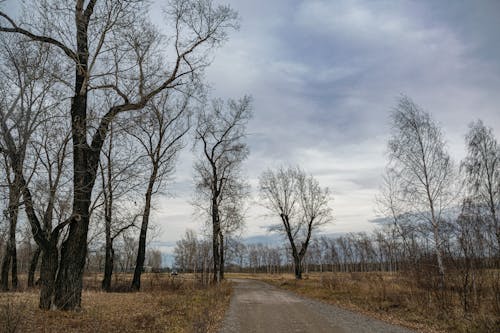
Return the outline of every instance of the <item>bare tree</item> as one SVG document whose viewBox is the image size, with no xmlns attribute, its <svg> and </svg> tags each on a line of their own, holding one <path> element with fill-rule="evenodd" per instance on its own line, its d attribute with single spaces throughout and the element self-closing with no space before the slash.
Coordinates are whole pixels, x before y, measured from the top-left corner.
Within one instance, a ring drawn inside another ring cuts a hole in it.
<svg viewBox="0 0 500 333">
<path fill-rule="evenodd" d="M 54 115 L 49 111 L 55 108 L 55 102 L 51 99 L 56 95 L 51 95 L 50 91 L 55 85 L 54 80 L 45 76 L 46 73 L 44 67 L 49 61 L 50 56 L 46 47 L 41 47 L 25 45 L 26 41 L 16 35 L 9 38 L 1 38 L 1 71 L 4 79 L 0 85 L 0 152 L 2 152 L 8 188 L 8 206 L 6 212 L 9 222 L 9 235 L 6 252 L 2 261 L 1 283 L 3 291 L 8 289 L 8 278 L 9 266 L 12 266 L 12 288 L 17 288 L 16 229 L 21 198 L 26 183 L 31 179 L 36 167 L 29 168 L 26 164 L 28 152 L 34 133 L 41 123 L 49 120 Z"/>
<path fill-rule="evenodd" d="M 33 231 L 33 225 L 36 226 L 38 234 L 34 234 L 41 252 L 40 285 L 41 283 L 40 305 L 41 309 L 49 309 L 53 303 L 53 295 L 59 258 L 60 236 L 66 226 L 65 222 L 70 214 L 71 190 L 69 186 L 71 177 L 68 173 L 69 169 L 68 162 L 70 155 L 69 149 L 70 135 L 67 124 L 59 109 L 58 114 L 54 114 L 50 122 L 46 121 L 39 125 L 39 129 L 33 138 L 32 149 L 38 166 L 34 172 L 34 176 L 30 186 L 31 190 L 25 187 L 23 196 L 30 198 L 24 206 Z"/>
<path fill-rule="evenodd" d="M 146 253 L 146 241 L 152 205 L 153 196 L 164 187 L 166 181 L 175 169 L 175 162 L 180 151 L 184 146 L 183 138 L 190 128 L 189 124 L 191 95 L 162 94 L 148 104 L 146 117 L 138 122 L 137 131 L 130 131 L 131 135 L 136 139 L 145 153 L 148 167 L 150 171 L 145 196 L 145 200 L 139 239 L 139 244 L 134 275 L 131 287 L 136 290 L 140 290 L 141 279 Z"/>
<path fill-rule="evenodd" d="M 403 188 L 398 172 L 398 171 L 389 167 L 385 171 L 380 191 L 376 198 L 377 209 L 380 215 L 386 218 L 390 219 L 390 224 L 394 227 L 389 229 L 398 235 L 402 240 L 404 248 L 410 258 L 415 259 L 414 253 L 411 249 L 411 244 L 410 244 L 407 236 L 408 232 L 414 231 L 418 227 L 414 225 L 415 221 L 412 219 L 412 215 L 406 210 L 407 208 L 405 201 L 401 200 Z"/>
<path fill-rule="evenodd" d="M 398 196 L 397 200 L 404 204 L 405 212 L 410 214 L 417 220 L 430 227 L 433 237 L 435 251 L 441 288 L 444 288 L 445 269 L 443 258 L 443 248 L 442 229 L 445 219 L 445 209 L 451 206 L 454 198 L 453 187 L 455 173 L 451 159 L 446 150 L 446 145 L 440 128 L 427 112 L 423 110 L 407 97 L 402 97 L 391 115 L 393 131 L 388 145 L 390 158 L 390 166 L 394 171 L 393 175 L 398 177 L 397 182 L 398 188 L 395 192 Z"/>
<path fill-rule="evenodd" d="M 198 267 L 197 254 L 198 256 L 198 237 L 194 230 L 186 230 L 184 237 L 180 240 L 176 242 L 176 246 L 174 249 L 174 253 L 175 267 L 184 272 L 191 272 L 196 274 L 200 267 Z"/>
<path fill-rule="evenodd" d="M 207 285 L 210 277 L 209 274 L 212 261 L 211 253 L 210 249 L 211 245 L 209 240 L 201 238 L 192 230 L 187 230 L 184 237 L 180 240 L 176 242 L 176 246 L 174 249 L 174 267 L 183 272 L 192 272 L 202 284 Z"/>
<path fill-rule="evenodd" d="M 61 188 L 68 151 L 69 134 L 67 124 L 60 116 L 58 93 L 54 90 L 55 80 L 46 74 L 45 67 L 51 63 L 50 54 L 43 45 L 36 50 L 21 44 L 20 53 L 10 54 L 17 63 L 15 77 L 22 79 L 17 87 L 19 92 L 10 109 L 2 110 L 0 122 L 2 137 L 3 152 L 14 176 L 17 191 L 23 195 L 25 211 L 31 226 L 33 237 L 42 251 L 42 261 L 40 273 L 41 288 L 40 307 L 46 309 L 51 307 L 59 254 L 58 247 L 59 236 L 66 224 L 61 219 L 66 219 L 64 194 Z M 30 157 L 31 167 L 26 166 L 26 156 Z M 35 67 L 37 72 L 31 72 Z M 31 267 L 36 267 L 35 261 Z M 27 154 L 29 148 L 31 154 Z"/>
<path fill-rule="evenodd" d="M 133 0 L 116 1 L 110 0 L 71 1 L 67 0 L 49 0 L 30 4 L 27 8 L 32 8 L 29 22 L 17 22 L 4 12 L 0 10 L 0 31 L 9 34 L 19 34 L 60 51 L 61 63 L 72 64 L 74 71 L 73 84 L 69 83 L 71 102 L 69 113 L 71 118 L 73 153 L 73 211 L 67 222 L 69 226 L 69 234 L 62 246 L 60 263 L 56 282 L 55 303 L 58 308 L 70 310 L 80 307 L 83 273 L 85 263 L 92 191 L 94 187 L 101 150 L 113 119 L 123 112 L 143 109 L 151 99 L 163 91 L 178 87 L 194 77 L 208 64 L 207 51 L 216 46 L 226 39 L 226 31 L 236 26 L 236 14 L 227 6 L 214 6 L 211 0 L 172 0 L 166 10 L 168 21 L 173 23 L 174 35 L 168 41 L 173 48 L 174 62 L 162 61 L 166 53 L 159 48 L 166 45 L 146 18 L 146 2 Z M 113 106 L 89 118 L 89 97 L 97 97 L 104 90 L 111 91 L 115 95 Z M 30 195 L 24 195 L 24 200 L 29 205 Z"/>
<path fill-rule="evenodd" d="M 500 220 L 499 216 L 500 206 L 500 147 L 498 145 L 492 129 L 485 126 L 481 120 L 479 120 L 470 124 L 468 133 L 466 136 L 466 141 L 468 153 L 461 166 L 465 173 L 467 187 L 469 199 L 474 201 L 477 206 L 484 207 L 491 225 L 492 231 L 496 238 L 496 245 L 500 256 Z"/>
<path fill-rule="evenodd" d="M 197 123 L 196 132 L 196 143 L 201 149 L 201 155 L 194 166 L 195 172 L 196 196 L 194 203 L 210 216 L 212 235 L 212 246 L 214 262 L 213 281 L 219 283 L 224 277 L 224 232 L 231 232 L 241 226 L 243 219 L 242 211 L 244 198 L 247 194 L 247 186 L 241 175 L 241 164 L 247 157 L 249 152 L 246 144 L 243 140 L 246 136 L 246 126 L 251 116 L 250 97 L 245 97 L 238 101 L 230 100 L 226 104 L 221 100 L 213 100 L 210 110 L 205 109 L 200 112 Z"/>
<path fill-rule="evenodd" d="M 147 260 L 148 266 L 150 266 L 154 272 L 158 272 L 162 267 L 162 252 L 158 249 L 152 249 L 148 251 L 147 256 Z"/>
<path fill-rule="evenodd" d="M 136 191 L 142 181 L 141 172 L 140 170 L 145 167 L 140 161 L 140 155 L 136 148 L 127 135 L 125 130 L 114 124 L 110 126 L 110 133 L 107 139 L 107 142 L 102 152 L 102 156 L 100 164 L 100 178 L 102 182 L 102 199 L 104 202 L 103 208 L 105 243 L 105 253 L 104 274 L 102 284 L 102 289 L 106 291 L 110 291 L 114 264 L 114 242 L 122 233 L 135 226 L 140 213 L 136 211 L 136 205 L 131 205 L 135 198 Z"/>
<path fill-rule="evenodd" d="M 314 230 L 332 220 L 332 211 L 329 206 L 330 196 L 328 188 L 321 188 L 318 181 L 311 176 L 307 176 L 304 171 L 298 168 L 288 168 L 280 167 L 277 171 L 268 170 L 263 173 L 260 178 L 260 194 L 264 204 L 271 212 L 280 216 L 282 224 L 273 226 L 269 229 L 282 232 L 289 241 L 294 262 L 296 279 L 302 279 L 302 265 Z"/>
</svg>

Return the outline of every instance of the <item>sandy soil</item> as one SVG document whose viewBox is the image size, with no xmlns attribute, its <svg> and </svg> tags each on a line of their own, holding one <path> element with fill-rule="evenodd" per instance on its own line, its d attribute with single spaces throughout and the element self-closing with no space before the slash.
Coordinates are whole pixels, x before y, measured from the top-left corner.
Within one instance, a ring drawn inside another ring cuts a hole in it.
<svg viewBox="0 0 500 333">
<path fill-rule="evenodd" d="M 393 333 L 408 333 L 413 331 L 385 323 L 368 317 L 333 306 L 298 296 L 260 281 L 238 279 L 234 279 L 234 294 L 220 333 L 258 333 L 262 332 L 277 333 L 305 332 L 318 333 L 382 332 Z"/>
</svg>

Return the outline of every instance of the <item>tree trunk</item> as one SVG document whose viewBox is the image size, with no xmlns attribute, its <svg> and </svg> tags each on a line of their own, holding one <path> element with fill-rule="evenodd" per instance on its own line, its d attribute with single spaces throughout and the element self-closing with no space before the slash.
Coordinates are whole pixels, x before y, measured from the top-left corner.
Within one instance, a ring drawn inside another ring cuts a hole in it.
<svg viewBox="0 0 500 333">
<path fill-rule="evenodd" d="M 72 222 L 69 227 L 68 237 L 61 247 L 61 258 L 56 280 L 55 301 L 57 308 L 65 310 L 74 310 L 81 307 L 81 295 L 83 284 L 83 276 L 87 251 L 87 239 L 90 216 L 90 209 L 92 190 L 94 186 L 99 158 L 102 145 L 92 148 L 87 141 L 87 104 L 88 92 L 87 88 L 88 62 L 88 22 L 85 13 L 77 11 L 75 16 L 76 30 L 77 64 L 75 68 L 75 74 L 74 95 L 71 102 L 71 118 L 73 157 L 73 193 Z M 104 137 L 105 133 L 98 133 Z"/>
<path fill-rule="evenodd" d="M 48 243 L 46 248 L 42 252 L 42 260 L 40 270 L 40 283 L 41 287 L 39 308 L 46 310 L 51 309 L 54 303 L 53 298 L 54 300 L 56 281 L 56 276 L 58 264 L 59 254 L 58 256 L 57 240 L 53 240 Z"/>
<path fill-rule="evenodd" d="M 4 257 L 2 261 L 1 274 L 1 287 L 2 291 L 9 291 L 9 269 L 12 273 L 12 289 L 15 290 L 17 289 L 18 280 L 17 277 L 17 257 L 15 239 L 15 235 L 13 240 L 11 235 L 8 240 Z"/>
<path fill-rule="evenodd" d="M 153 171 L 150 177 L 146 194 L 146 198 L 141 227 L 138 250 L 136 264 L 133 278 L 131 287 L 135 290 L 139 290 L 141 285 L 141 276 L 145 260 L 146 248 L 146 240 L 151 206 L 151 202 L 154 185 L 157 175 L 158 170 L 157 165 L 153 165 Z"/>
<path fill-rule="evenodd" d="M 220 259 L 220 252 L 219 235 L 221 231 L 220 228 L 220 224 L 218 216 L 218 209 L 217 204 L 215 199 L 212 204 L 212 220 L 213 230 L 212 239 L 213 261 L 213 281 L 218 284 L 221 280 Z"/>
<path fill-rule="evenodd" d="M 102 289 L 109 292 L 111 289 L 111 283 L 113 270 L 114 260 L 114 251 L 112 242 L 110 240 L 110 242 L 106 244 L 106 254 L 105 258 L 104 277 L 102 283 Z"/>
<path fill-rule="evenodd" d="M 2 262 L 1 273 L 1 289 L 6 292 L 9 288 L 8 277 L 10 268 L 12 273 L 12 289 L 17 289 L 18 280 L 17 275 L 17 262 L 16 239 L 16 232 L 18 216 L 20 192 L 18 191 L 19 183 L 18 177 L 16 175 L 14 182 L 9 188 L 9 205 L 8 209 L 9 227 L 9 237 L 7 242 L 6 249 Z"/>
<path fill-rule="evenodd" d="M 294 268 L 295 278 L 298 280 L 302 279 L 302 265 L 301 258 L 297 255 L 299 254 L 294 253 L 293 255 L 294 263 Z"/>
<path fill-rule="evenodd" d="M 35 285 L 35 274 L 38 263 L 39 258 L 41 251 L 41 247 L 39 246 L 38 245 L 34 253 L 30 262 L 29 270 L 28 275 L 28 287 L 32 289 Z"/>
<path fill-rule="evenodd" d="M 219 264 L 220 272 L 220 280 L 222 281 L 224 278 L 224 264 L 225 266 L 224 257 L 224 237 L 222 233 L 222 231 L 220 231 L 219 234 L 219 241 L 220 239 L 219 247 L 220 251 L 219 255 L 220 265 Z"/>
<path fill-rule="evenodd" d="M 111 282 L 113 270 L 114 258 L 113 240 L 111 235 L 112 213 L 113 198 L 112 191 L 111 180 L 112 182 L 111 167 L 111 161 L 109 158 L 108 161 L 107 188 L 108 189 L 104 188 L 105 198 L 105 236 L 106 240 L 105 249 L 105 260 L 104 275 L 102 283 L 102 289 L 109 292 L 111 287 Z M 110 144 L 110 150 L 111 148 L 111 142 Z M 110 142 L 112 139 L 110 137 Z"/>
<path fill-rule="evenodd" d="M 17 289 L 18 285 L 17 265 L 17 254 L 16 243 L 14 242 L 12 247 L 11 250 L 11 265 L 12 265 L 11 269 L 12 289 L 15 290 Z"/>
<path fill-rule="evenodd" d="M 83 286 L 83 276 L 87 253 L 87 240 L 89 221 L 90 218 L 89 213 L 91 201 L 91 194 L 95 178 L 95 170 L 93 175 L 89 173 L 86 167 L 82 167 L 86 158 L 79 157 L 75 157 L 75 166 L 78 165 L 75 172 L 75 183 L 73 206 L 73 221 L 70 223 L 68 237 L 61 247 L 61 259 L 56 281 L 55 304 L 58 309 L 67 310 L 73 310 L 81 308 L 81 294 Z M 87 155 L 82 153 L 81 149 L 77 149 L 73 155 Z"/>
<path fill-rule="evenodd" d="M 60 266 L 57 276 L 56 283 L 55 300 L 55 304 L 58 309 L 67 310 L 73 310 L 81 308 L 81 294 L 83 286 L 83 276 L 87 251 L 87 238 L 89 219 L 88 215 L 82 216 L 80 220 L 71 224 L 69 230 L 69 234 L 67 240 L 62 244 Z"/>
<path fill-rule="evenodd" d="M 5 250 L 5 252 L 4 256 L 2 260 L 1 275 L 0 284 L 1 282 L 1 290 L 4 291 L 8 291 L 9 289 L 8 278 L 9 280 L 9 274 L 11 259 L 11 254 L 10 247 L 11 249 L 10 240 L 8 240 Z"/>
</svg>

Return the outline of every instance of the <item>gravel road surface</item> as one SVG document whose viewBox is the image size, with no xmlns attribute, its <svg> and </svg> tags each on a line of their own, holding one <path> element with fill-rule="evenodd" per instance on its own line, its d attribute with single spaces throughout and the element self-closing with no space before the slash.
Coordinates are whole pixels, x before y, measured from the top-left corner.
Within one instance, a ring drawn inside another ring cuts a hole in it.
<svg viewBox="0 0 500 333">
<path fill-rule="evenodd" d="M 234 279 L 234 291 L 229 309 L 225 319 L 220 333 L 258 333 L 262 332 L 277 333 L 307 332 L 314 333 L 348 333 L 352 332 L 361 333 L 367 332 L 374 333 L 378 332 L 389 333 L 410 333 L 414 331 L 391 325 L 375 319 L 330 305 L 298 296 L 286 291 L 281 290 L 264 282 L 254 280 Z"/>
</svg>

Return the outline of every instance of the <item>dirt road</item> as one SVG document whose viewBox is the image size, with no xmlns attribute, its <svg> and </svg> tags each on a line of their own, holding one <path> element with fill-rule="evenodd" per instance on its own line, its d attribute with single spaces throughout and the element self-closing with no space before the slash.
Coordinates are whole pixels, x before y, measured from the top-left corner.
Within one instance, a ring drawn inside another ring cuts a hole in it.
<svg viewBox="0 0 500 333">
<path fill-rule="evenodd" d="M 260 281 L 238 279 L 234 279 L 234 294 L 220 333 L 258 333 L 262 332 L 277 333 L 307 332 L 316 333 L 348 333 L 352 332 L 361 333 L 365 332 L 404 333 L 410 333 L 410 330 L 395 326 L 352 312 L 330 305 L 297 296 Z"/>
</svg>

